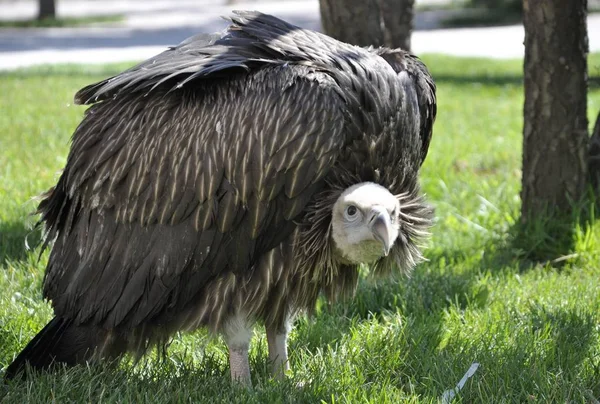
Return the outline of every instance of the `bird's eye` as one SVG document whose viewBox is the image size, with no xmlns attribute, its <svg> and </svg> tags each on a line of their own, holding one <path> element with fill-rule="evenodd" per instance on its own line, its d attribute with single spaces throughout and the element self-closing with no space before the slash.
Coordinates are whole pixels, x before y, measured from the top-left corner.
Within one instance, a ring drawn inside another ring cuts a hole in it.
<svg viewBox="0 0 600 404">
<path fill-rule="evenodd" d="M 345 214 L 347 218 L 347 219 L 354 220 L 358 217 L 358 214 L 359 212 L 356 206 L 352 205 L 349 205 L 346 209 Z"/>
</svg>

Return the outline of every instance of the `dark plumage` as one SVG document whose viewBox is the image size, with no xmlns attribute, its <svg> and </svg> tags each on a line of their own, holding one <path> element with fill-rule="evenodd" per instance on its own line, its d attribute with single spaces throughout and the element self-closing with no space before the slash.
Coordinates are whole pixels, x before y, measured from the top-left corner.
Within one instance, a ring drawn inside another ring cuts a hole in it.
<svg viewBox="0 0 600 404">
<path fill-rule="evenodd" d="M 128 350 L 142 354 L 152 344 L 163 342 L 174 332 L 206 326 L 224 335 L 229 347 L 233 378 L 249 381 L 247 352 L 252 322 L 264 321 L 276 374 L 287 368 L 286 340 L 290 322 L 298 311 L 312 309 L 321 291 L 331 298 L 352 293 L 358 281 L 358 263 L 370 260 L 377 272 L 385 273 L 397 267 L 408 272 L 421 258 L 418 243 L 430 225 L 431 211 L 419 196 L 418 171 L 427 153 L 436 112 L 435 86 L 423 63 L 403 50 L 358 48 L 263 14 L 239 11 L 231 19 L 232 25 L 222 34 L 196 36 L 121 74 L 78 91 L 76 102 L 91 105 L 75 132 L 67 164 L 56 186 L 45 195 L 38 208 L 47 230 L 46 244 L 54 242 L 44 280 L 44 294 L 53 304 L 55 317 L 30 343 L 9 367 L 5 376 L 14 377 L 27 364 L 43 370 L 55 362 L 71 365 L 99 357 L 118 357 Z"/>
</svg>

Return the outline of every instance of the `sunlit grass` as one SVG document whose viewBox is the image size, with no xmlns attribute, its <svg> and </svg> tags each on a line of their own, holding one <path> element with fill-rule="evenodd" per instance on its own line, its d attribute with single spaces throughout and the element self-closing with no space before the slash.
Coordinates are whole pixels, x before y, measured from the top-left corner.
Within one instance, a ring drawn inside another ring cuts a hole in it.
<svg viewBox="0 0 600 404">
<path fill-rule="evenodd" d="M 600 224 L 580 224 L 573 233 L 572 258 L 540 264 L 523 260 L 523 246 L 513 243 L 514 225 L 518 223 L 521 155 L 522 105 L 522 61 L 495 61 L 432 56 L 424 58 L 438 83 L 438 117 L 429 155 L 422 171 L 422 185 L 435 208 L 437 218 L 427 263 L 420 265 L 410 279 L 363 281 L 353 301 L 332 306 L 321 304 L 313 320 L 300 319 L 290 339 L 292 373 L 284 383 L 269 379 L 264 331 L 258 326 L 251 354 L 254 388 L 248 391 L 230 385 L 225 345 L 209 338 L 204 331 L 175 337 L 166 363 L 151 358 L 135 366 L 76 368 L 24 382 L 0 386 L 0 396 L 7 402 L 320 402 L 436 402 L 446 389 L 453 388 L 474 361 L 482 365 L 460 393 L 463 402 L 585 402 L 600 395 L 600 290 L 598 283 Z M 67 66 L 36 69 L 0 74 L 0 285 L 0 366 L 5 367 L 51 316 L 51 308 L 41 297 L 41 284 L 47 253 L 37 262 L 38 250 L 26 250 L 26 240 L 34 246 L 40 233 L 31 229 L 35 202 L 30 199 L 53 185 L 66 160 L 70 137 L 85 108 L 72 105 L 73 94 L 83 86 L 121 70 L 125 65 L 103 67 Z M 593 80 L 588 103 L 591 123 L 600 107 L 600 92 Z M 600 56 L 590 57 L 590 75 L 598 76 Z M 534 231 L 530 238 L 543 237 Z"/>
</svg>

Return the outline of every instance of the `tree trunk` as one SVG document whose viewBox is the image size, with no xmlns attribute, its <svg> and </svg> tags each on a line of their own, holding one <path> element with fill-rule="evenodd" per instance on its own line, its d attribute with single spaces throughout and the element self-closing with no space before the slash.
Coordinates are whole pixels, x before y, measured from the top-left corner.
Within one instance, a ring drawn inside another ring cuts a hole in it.
<svg viewBox="0 0 600 404">
<path fill-rule="evenodd" d="M 600 195 L 600 112 L 596 119 L 595 124 L 592 135 L 590 139 L 589 155 L 588 166 L 588 171 L 590 183 L 597 195 Z"/>
<path fill-rule="evenodd" d="M 588 140 L 586 95 L 587 91 L 587 57 L 586 0 L 524 0 L 525 51 L 524 74 L 525 97 L 524 112 L 523 168 L 522 187 L 522 216 L 525 221 L 544 210 L 570 212 L 571 202 L 579 200 L 584 193 L 587 177 Z"/>
<path fill-rule="evenodd" d="M 38 15 L 38 20 L 40 20 L 48 18 L 55 18 L 56 16 L 55 0 L 37 0 L 39 1 L 38 6 L 39 4 Z"/>
<path fill-rule="evenodd" d="M 322 26 L 325 33 L 341 41 L 361 46 L 385 46 L 393 48 L 401 48 L 410 51 L 410 39 L 413 26 L 414 13 L 413 8 L 414 0 L 320 0 L 320 5 Z"/>
</svg>

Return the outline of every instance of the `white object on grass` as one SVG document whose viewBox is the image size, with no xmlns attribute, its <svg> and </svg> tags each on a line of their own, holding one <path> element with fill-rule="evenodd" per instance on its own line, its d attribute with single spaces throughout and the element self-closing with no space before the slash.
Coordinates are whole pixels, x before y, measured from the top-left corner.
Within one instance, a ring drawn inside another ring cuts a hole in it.
<svg viewBox="0 0 600 404">
<path fill-rule="evenodd" d="M 472 363 L 470 367 L 459 382 L 454 389 L 446 390 L 443 394 L 441 399 L 443 404 L 449 404 L 460 390 L 463 388 L 467 380 L 474 375 L 479 366 L 479 363 Z"/>
</svg>

